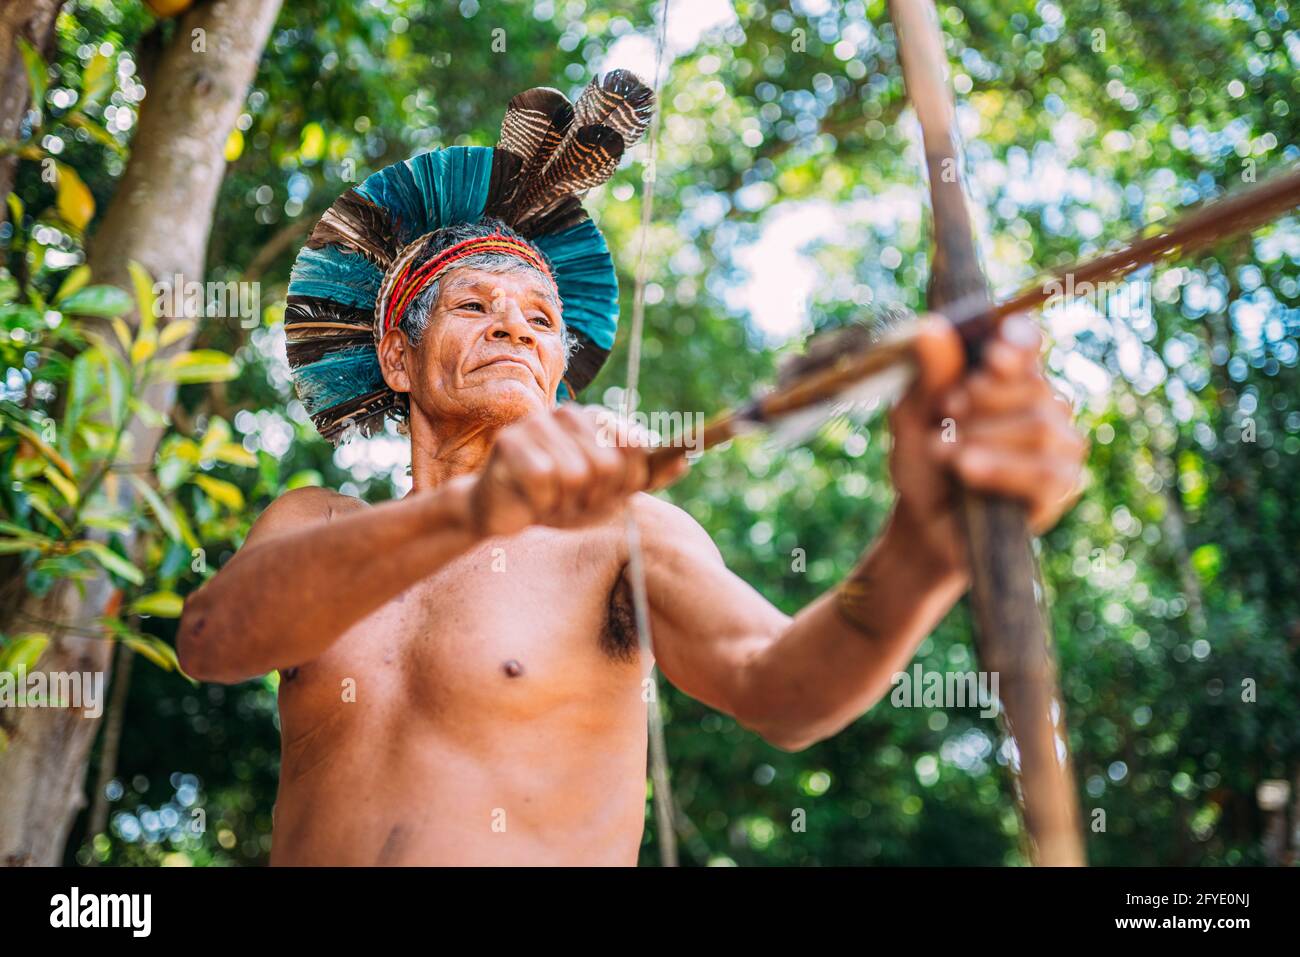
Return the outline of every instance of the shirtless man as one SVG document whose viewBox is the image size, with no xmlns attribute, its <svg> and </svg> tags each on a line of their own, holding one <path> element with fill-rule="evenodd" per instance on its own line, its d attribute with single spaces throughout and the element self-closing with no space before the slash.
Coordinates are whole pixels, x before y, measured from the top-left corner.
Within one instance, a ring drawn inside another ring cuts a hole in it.
<svg viewBox="0 0 1300 957">
<path fill-rule="evenodd" d="M 919 345 L 919 380 L 892 414 L 892 474 L 899 496 L 887 526 L 854 572 L 866 614 L 847 615 L 830 592 L 790 619 L 727 569 L 709 535 L 683 511 L 642 491 L 651 483 L 643 448 L 609 442 L 594 410 L 555 403 L 567 359 L 563 319 L 551 286 L 535 271 L 520 263 L 504 269 L 455 268 L 440 282 L 418 341 L 396 327 L 378 345 L 385 381 L 409 398 L 413 490 L 403 499 L 375 506 L 319 487 L 289 491 L 265 510 L 237 555 L 186 603 L 179 639 L 180 663 L 197 680 L 233 683 L 279 669 L 283 749 L 272 864 L 636 864 L 643 829 L 647 746 L 643 681 L 651 668 L 630 624 L 623 509 L 633 508 L 641 533 L 656 661 L 670 682 L 784 749 L 799 750 L 838 732 L 874 704 L 966 587 L 965 547 L 952 493 L 954 474 L 971 488 L 1023 499 L 1037 531 L 1051 526 L 1076 495 L 1085 445 L 1040 372 L 1038 334 L 1027 320 L 1011 320 L 978 371 L 964 376 L 958 338 L 941 323 L 931 323 Z M 939 422 L 947 415 L 959 422 L 958 442 L 941 442 Z"/>
</svg>

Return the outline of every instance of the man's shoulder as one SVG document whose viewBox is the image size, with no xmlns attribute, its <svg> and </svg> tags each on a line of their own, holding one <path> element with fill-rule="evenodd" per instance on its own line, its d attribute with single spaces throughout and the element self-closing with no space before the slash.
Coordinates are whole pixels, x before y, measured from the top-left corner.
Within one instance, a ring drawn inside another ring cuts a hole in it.
<svg viewBox="0 0 1300 957">
<path fill-rule="evenodd" d="M 286 492 L 277 498 L 267 509 L 265 514 L 274 511 L 285 514 L 295 514 L 305 518 L 309 516 L 329 518 L 335 515 L 344 514 L 370 507 L 368 503 L 357 497 L 319 486 L 304 486 Z"/>
<path fill-rule="evenodd" d="M 721 555 L 711 537 L 695 518 L 679 506 L 656 496 L 642 492 L 632 497 L 632 505 L 642 540 L 648 552 L 663 551 L 697 550 L 721 560 Z"/>
<path fill-rule="evenodd" d="M 266 508 L 258 518 L 249 533 L 248 541 L 264 539 L 268 536 L 296 530 L 329 521 L 334 518 L 371 507 L 361 499 L 332 490 L 315 486 L 307 486 L 288 491 L 281 495 Z"/>
</svg>

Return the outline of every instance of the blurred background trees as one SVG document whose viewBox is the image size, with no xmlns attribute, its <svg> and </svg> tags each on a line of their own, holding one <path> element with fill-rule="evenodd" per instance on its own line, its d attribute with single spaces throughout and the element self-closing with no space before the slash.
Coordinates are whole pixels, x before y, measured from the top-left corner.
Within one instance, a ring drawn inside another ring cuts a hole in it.
<svg viewBox="0 0 1300 957">
<path fill-rule="evenodd" d="M 113 582 L 117 605 L 80 624 L 90 642 L 128 644 L 130 682 L 89 756 L 89 800 L 72 824 L 65 862 L 120 864 L 246 864 L 266 861 L 277 775 L 276 675 L 230 688 L 193 684 L 168 666 L 178 602 L 234 552 L 255 516 L 284 489 L 317 482 L 380 501 L 407 488 L 405 440 L 394 434 L 331 449 L 318 438 L 290 390 L 280 322 L 289 262 L 317 217 L 348 185 L 413 152 L 459 143 L 492 144 L 506 99 L 531 85 L 577 90 L 596 73 L 619 65 L 650 74 L 656 9 L 650 2 L 293 2 L 278 14 L 248 93 L 217 140 L 226 163 L 201 269 L 209 279 L 260 284 L 254 320 L 206 318 L 170 346 L 191 356 L 156 370 L 180 388 L 161 408 L 159 454 L 146 468 L 67 428 L 68 406 L 93 423 L 113 422 L 114 385 L 155 360 L 133 322 L 116 350 L 111 316 L 132 316 L 133 280 L 96 269 L 94 243 L 140 145 L 137 120 L 174 80 L 165 52 L 187 25 L 131 1 L 69 0 L 30 75 L 36 101 L 3 149 L 18 160 L 0 239 L 3 397 L 0 569 L 31 594 L 82 574 Z M 1105 301 L 1077 301 L 1043 316 L 1052 342 L 1049 365 L 1075 399 L 1093 443 L 1089 488 L 1075 511 L 1040 543 L 1077 771 L 1093 863 L 1243 864 L 1286 859 L 1300 785 L 1300 574 L 1293 559 L 1300 534 L 1299 232 L 1293 219 L 1136 281 Z M 640 407 L 708 413 L 744 399 L 811 330 L 856 320 L 887 304 L 919 305 L 926 275 L 925 184 L 883 0 L 677 1 L 671 6 Z M 1138 227 L 1296 162 L 1300 34 L 1284 3 L 968 0 L 942 4 L 987 264 L 995 285 L 1010 290 L 1049 267 L 1099 250 Z M 972 710 L 878 707 L 834 740 L 786 755 L 684 696 L 669 693 L 668 742 L 688 864 L 987 864 L 1023 862 L 1005 744 L 997 724 Z M 885 429 L 843 422 L 793 450 L 750 439 L 704 459 L 669 495 L 713 534 L 733 569 L 792 612 L 847 572 L 889 509 Z M 630 298 L 645 147 L 588 203 L 610 239 Z M 919 649 L 926 670 L 973 671 L 968 619 L 960 608 Z M 6 620 L 0 668 L 35 661 L 56 629 Z M 91 491 L 79 512 L 83 472 L 94 467 L 134 490 L 129 511 Z M 618 404 L 625 357 L 621 346 L 583 400 Z M 1256 790 L 1266 781 L 1292 782 L 1280 819 L 1261 811 Z M 652 820 L 643 859 L 655 859 Z"/>
</svg>

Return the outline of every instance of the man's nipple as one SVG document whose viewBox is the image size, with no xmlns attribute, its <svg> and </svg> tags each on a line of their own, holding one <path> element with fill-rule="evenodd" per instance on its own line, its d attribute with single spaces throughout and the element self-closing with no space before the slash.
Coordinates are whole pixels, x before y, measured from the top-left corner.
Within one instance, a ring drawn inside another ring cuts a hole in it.
<svg viewBox="0 0 1300 957">
<path fill-rule="evenodd" d="M 524 668 L 516 659 L 510 659 L 503 663 L 502 668 L 507 677 L 516 678 L 524 674 Z"/>
</svg>

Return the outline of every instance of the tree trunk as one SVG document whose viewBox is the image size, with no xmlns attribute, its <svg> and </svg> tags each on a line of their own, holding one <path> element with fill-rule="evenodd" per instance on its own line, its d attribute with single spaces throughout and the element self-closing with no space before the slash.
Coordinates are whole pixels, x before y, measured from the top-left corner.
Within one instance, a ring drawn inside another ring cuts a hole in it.
<svg viewBox="0 0 1300 957">
<path fill-rule="evenodd" d="M 16 42 L 21 36 L 44 54 L 48 51 L 57 14 L 63 0 L 0 0 L 0 142 L 13 143 L 19 140 L 22 121 L 28 110 L 29 88 L 25 63 Z M 15 154 L 0 156 L 0 225 L 7 221 L 8 207 L 2 200 L 12 191 L 18 160 Z"/>
<path fill-rule="evenodd" d="M 186 281 L 201 280 L 215 201 L 225 170 L 222 148 L 243 104 L 281 0 L 217 0 L 195 7 L 178 22 L 175 35 L 160 60 L 152 89 L 142 106 L 127 171 L 92 240 L 89 259 L 96 281 L 131 288 L 126 263 L 137 260 L 159 281 L 169 283 L 178 273 Z M 67 709 L 25 708 L 14 711 L 8 751 L 0 755 L 0 865 L 53 865 L 60 862 L 70 826 L 86 801 L 83 791 L 88 757 L 100 721 Z M 96 621 L 110 606 L 117 591 L 104 575 L 79 590 L 60 583 L 45 597 L 28 596 L 18 611 L 20 628 L 48 631 L 52 640 L 39 664 L 42 671 L 111 671 L 112 643 L 98 636 Z M 163 432 L 137 419 L 131 423 L 122 454 L 134 461 L 151 461 Z M 155 408 L 166 411 L 175 399 L 174 385 L 155 386 L 144 398 Z M 119 482 L 121 505 L 130 506 L 131 485 Z"/>
</svg>

